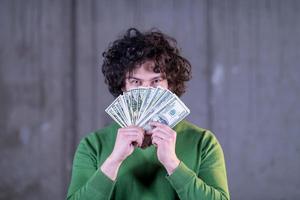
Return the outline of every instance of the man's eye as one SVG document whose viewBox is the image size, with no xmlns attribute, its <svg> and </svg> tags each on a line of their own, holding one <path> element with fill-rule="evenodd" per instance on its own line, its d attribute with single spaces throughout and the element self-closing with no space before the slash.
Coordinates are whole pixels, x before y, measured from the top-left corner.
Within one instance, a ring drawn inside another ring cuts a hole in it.
<svg viewBox="0 0 300 200">
<path fill-rule="evenodd" d="M 160 82 L 162 80 L 158 79 L 156 79 L 152 81 L 154 82 L 152 83 L 156 84 Z"/>
<path fill-rule="evenodd" d="M 131 80 L 130 83 L 132 84 L 137 85 L 141 82 L 138 80 Z"/>
</svg>

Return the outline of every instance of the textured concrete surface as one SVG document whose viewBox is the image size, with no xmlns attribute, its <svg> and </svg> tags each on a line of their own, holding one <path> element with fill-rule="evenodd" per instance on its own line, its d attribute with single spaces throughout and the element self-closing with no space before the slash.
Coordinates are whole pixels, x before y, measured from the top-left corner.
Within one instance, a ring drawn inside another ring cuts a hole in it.
<svg viewBox="0 0 300 200">
<path fill-rule="evenodd" d="M 279 1 L 258 0 L 248 1 L 229 0 L 171 1 L 145 1 L 98 1 L 94 0 L 36 1 L 0 0 L 0 159 L 0 199 L 64 199 L 69 179 L 74 151 L 79 141 L 84 135 L 109 123 L 111 119 L 105 114 L 104 109 L 113 99 L 103 82 L 100 65 L 102 60 L 101 55 L 111 41 L 115 39 L 131 26 L 144 30 L 156 27 L 176 38 L 184 56 L 191 61 L 193 68 L 193 79 L 189 82 L 187 91 L 182 99 L 192 111 L 188 119 L 199 126 L 212 130 L 222 145 L 226 159 L 229 183 L 232 199 L 282 200 L 297 199 L 300 194 L 300 141 L 299 132 L 300 111 L 299 107 L 300 95 L 300 36 L 300 1 L 295 0 Z"/>
</svg>

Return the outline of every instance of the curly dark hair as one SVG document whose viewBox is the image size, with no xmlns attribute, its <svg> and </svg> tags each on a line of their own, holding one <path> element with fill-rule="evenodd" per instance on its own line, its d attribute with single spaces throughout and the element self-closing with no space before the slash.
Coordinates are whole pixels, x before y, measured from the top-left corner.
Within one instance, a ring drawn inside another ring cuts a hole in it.
<svg viewBox="0 0 300 200">
<path fill-rule="evenodd" d="M 122 93 L 122 89 L 125 85 L 125 78 L 126 74 L 131 72 L 145 62 L 150 60 L 154 62 L 155 65 L 153 71 L 157 73 L 163 73 L 168 82 L 169 89 L 177 95 L 180 96 L 185 92 L 186 86 L 185 82 L 191 78 L 191 65 L 188 60 L 180 55 L 180 51 L 178 47 L 175 39 L 163 33 L 156 29 L 152 29 L 149 31 L 143 33 L 134 28 L 129 28 L 123 37 L 110 44 L 107 51 L 103 52 L 104 60 L 102 66 L 102 72 L 105 78 L 105 82 L 108 86 L 110 93 L 116 97 Z"/>
</svg>

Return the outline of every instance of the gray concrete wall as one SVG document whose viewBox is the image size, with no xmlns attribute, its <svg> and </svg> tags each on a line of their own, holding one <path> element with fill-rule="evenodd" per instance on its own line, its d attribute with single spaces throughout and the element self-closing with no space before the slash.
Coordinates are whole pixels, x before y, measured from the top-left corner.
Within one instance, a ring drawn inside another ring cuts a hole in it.
<svg viewBox="0 0 300 200">
<path fill-rule="evenodd" d="M 300 141 L 299 132 L 300 111 L 299 107 L 300 95 L 300 23 L 300 1 L 294 0 L 239 0 L 159 1 L 137 1 L 98 1 L 94 0 L 40 1 L 0 0 L 0 7 L 0 199 L 6 200 L 25 199 L 64 199 L 69 180 L 74 151 L 80 139 L 89 132 L 102 127 L 112 120 L 105 114 L 104 109 L 113 99 L 103 82 L 100 65 L 102 60 L 101 54 L 110 42 L 120 35 L 129 27 L 133 26 L 143 30 L 156 27 L 176 38 L 183 53 L 191 62 L 193 67 L 193 78 L 188 85 L 187 93 L 182 98 L 191 110 L 189 120 L 202 127 L 212 130 L 222 144 L 226 159 L 229 183 L 232 199 L 285 200 L 299 198 L 300 192 Z"/>
</svg>

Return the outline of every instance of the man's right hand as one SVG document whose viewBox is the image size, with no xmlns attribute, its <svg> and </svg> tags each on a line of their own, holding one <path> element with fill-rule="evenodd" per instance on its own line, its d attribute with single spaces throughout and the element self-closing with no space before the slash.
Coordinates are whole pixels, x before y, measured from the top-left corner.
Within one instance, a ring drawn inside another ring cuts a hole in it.
<svg viewBox="0 0 300 200">
<path fill-rule="evenodd" d="M 141 147 L 143 142 L 144 136 L 144 131 L 142 128 L 135 126 L 131 126 L 127 127 L 118 129 L 118 131 L 115 143 L 114 148 L 111 154 L 102 165 L 101 167 L 101 171 L 109 177 L 110 179 L 115 180 L 117 176 L 118 170 L 123 161 L 130 155 L 133 153 L 134 149 L 136 146 Z"/>
</svg>

